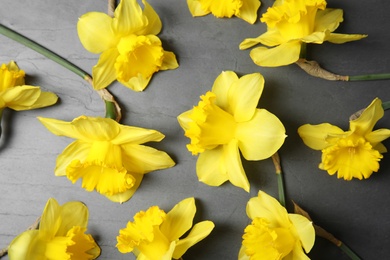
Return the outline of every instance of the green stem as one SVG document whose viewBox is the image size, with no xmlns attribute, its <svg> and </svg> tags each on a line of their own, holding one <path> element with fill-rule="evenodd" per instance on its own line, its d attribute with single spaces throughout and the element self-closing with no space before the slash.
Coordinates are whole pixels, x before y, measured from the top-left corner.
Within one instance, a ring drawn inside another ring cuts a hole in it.
<svg viewBox="0 0 390 260">
<path fill-rule="evenodd" d="M 390 73 L 384 73 L 382 74 L 370 74 L 364 75 L 348 76 L 348 81 L 360 81 L 377 80 L 390 79 Z"/>
<path fill-rule="evenodd" d="M 361 258 L 346 245 L 344 243 L 340 243 L 342 244 L 338 247 L 346 254 L 347 254 L 350 259 L 355 260 L 361 260 Z"/>
<path fill-rule="evenodd" d="M 90 75 L 75 65 L 64 59 L 58 55 L 44 47 L 33 41 L 14 31 L 0 24 L 0 33 L 32 49 L 46 57 L 61 65 L 66 68 L 75 73 L 84 79 Z"/>
<path fill-rule="evenodd" d="M 110 118 L 116 120 L 117 118 L 115 104 L 112 102 L 105 100 L 103 101 L 105 101 L 106 109 L 106 113 L 105 117 L 108 118 Z"/>
<path fill-rule="evenodd" d="M 390 109 L 390 101 L 385 101 L 387 102 L 382 102 L 382 108 L 385 110 Z"/>
<path fill-rule="evenodd" d="M 304 42 L 301 43 L 300 58 L 302 59 L 306 59 L 307 53 L 307 44 Z"/>
<path fill-rule="evenodd" d="M 286 206 L 285 199 L 284 185 L 282 172 L 280 162 L 280 158 L 277 152 L 272 157 L 273 162 L 275 167 L 275 171 L 277 176 L 278 187 L 279 199 L 280 204 L 284 207 Z"/>
</svg>

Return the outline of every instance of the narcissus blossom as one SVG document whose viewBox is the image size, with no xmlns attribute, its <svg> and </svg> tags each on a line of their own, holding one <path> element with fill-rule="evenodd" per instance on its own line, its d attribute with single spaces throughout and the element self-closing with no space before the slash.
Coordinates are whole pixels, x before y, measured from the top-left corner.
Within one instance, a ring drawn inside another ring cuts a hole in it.
<svg viewBox="0 0 390 260">
<path fill-rule="evenodd" d="M 234 15 L 242 19 L 251 24 L 255 23 L 257 16 L 257 11 L 261 4 L 259 0 L 186 0 L 190 11 L 193 16 L 203 16 L 212 13 L 216 17 L 221 18 L 225 17 L 230 18 Z"/>
<path fill-rule="evenodd" d="M 163 140 L 164 135 L 156 130 L 145 129 L 131 126 L 122 125 L 111 119 L 107 118 L 92 117 L 80 116 L 71 122 L 67 122 L 48 118 L 39 118 L 42 124 L 55 135 L 64 136 L 76 139 L 57 157 L 55 172 L 55 176 L 65 176 L 74 183 L 78 180 L 82 178 L 82 187 L 89 191 L 95 190 L 100 193 L 108 197 L 110 200 L 121 203 L 130 199 L 139 186 L 144 174 L 156 170 L 171 167 L 175 164 L 168 154 L 142 144 L 147 142 Z"/>
<path fill-rule="evenodd" d="M 178 120 L 181 126 L 185 130 L 185 134 L 192 142 L 186 146 L 193 155 L 200 154 L 197 162 L 196 169 L 199 180 L 211 186 L 219 186 L 228 180 L 234 185 L 240 187 L 249 192 L 250 186 L 241 162 L 239 149 L 246 160 L 261 160 L 271 157 L 283 144 L 286 136 L 284 126 L 276 116 L 264 109 L 258 109 L 257 107 L 264 85 L 264 78 L 260 73 L 248 74 L 240 78 L 232 71 L 221 72 L 215 81 L 212 90 L 201 96 L 201 101 L 194 108 L 179 115 Z"/>
<path fill-rule="evenodd" d="M 180 202 L 170 211 L 166 213 L 157 206 L 151 206 L 148 210 L 138 212 L 134 217 L 134 221 L 127 224 L 126 228 L 120 230 L 117 239 L 117 248 L 122 253 L 127 253 L 132 252 L 136 255 L 138 260 L 163 260 L 180 259 L 185 252 L 192 246 L 207 237 L 214 228 L 213 222 L 209 221 L 203 221 L 198 223 L 193 226 L 193 221 L 196 211 L 195 201 L 194 198 L 187 198 Z M 181 238 L 188 230 L 189 232 L 186 237 Z"/>
<path fill-rule="evenodd" d="M 25 231 L 14 239 L 9 246 L 8 253 L 10 260 L 38 259 L 47 260 L 83 260 L 96 259 L 100 254 L 100 249 L 91 235 L 85 233 L 87 229 L 88 219 L 88 209 L 83 203 L 74 201 L 65 203 L 61 207 L 56 200 L 52 198 L 48 200 L 40 220 L 39 229 Z"/>
<path fill-rule="evenodd" d="M 350 126 L 348 131 L 344 131 L 338 127 L 327 123 L 316 125 L 311 125 L 307 124 L 299 127 L 298 132 L 306 145 L 313 149 L 322 151 L 322 160 L 319 166 L 320 169 L 325 170 L 331 175 L 337 173 L 337 178 L 344 178 L 345 180 L 369 178 L 373 172 L 379 171 L 379 162 L 383 156 L 387 149 L 381 142 L 390 136 L 390 129 L 380 129 L 373 131 L 374 126 L 379 119 L 383 117 L 384 113 L 381 100 L 376 98 L 362 113 L 358 118 L 350 121 Z"/>
<path fill-rule="evenodd" d="M 324 0 L 276 0 L 273 6 L 268 9 L 262 16 L 261 21 L 267 24 L 267 32 L 256 38 L 249 38 L 244 40 L 240 45 L 240 49 L 247 49 L 259 43 L 269 47 L 258 47 L 251 50 L 250 55 L 255 64 L 260 66 L 273 67 L 291 64 L 297 61 L 300 57 L 301 47 L 301 43 L 308 43 L 321 44 L 326 41 L 339 44 L 364 38 L 367 35 L 355 34 L 345 34 L 333 33 L 338 27 L 343 20 L 343 10 L 337 9 L 326 8 L 327 2 Z"/>
<path fill-rule="evenodd" d="M 312 222 L 302 215 L 296 214 L 289 214 L 286 210 L 276 199 L 259 190 L 258 196 L 250 199 L 247 205 L 246 210 L 248 216 L 253 222 L 245 228 L 243 237 L 242 246 L 239 253 L 238 260 L 245 260 L 265 259 L 274 260 L 284 259 L 301 260 L 309 259 L 304 252 L 308 253 L 314 245 L 315 239 L 315 231 Z"/>
<path fill-rule="evenodd" d="M 49 106 L 55 104 L 58 98 L 56 95 L 50 92 L 45 92 L 41 91 L 40 87 L 35 86 L 25 85 L 25 72 L 19 68 L 15 62 L 13 60 L 7 64 L 2 64 L 0 68 L 0 116 L 2 110 L 6 107 L 19 111 L 20 110 L 27 110 Z"/>
<path fill-rule="evenodd" d="M 160 18 L 151 6 L 144 0 L 143 1 L 144 7 L 143 11 L 136 0 L 122 0 L 115 10 L 114 17 L 98 12 L 89 12 L 80 17 L 77 26 L 78 34 L 81 42 L 88 51 L 93 53 L 100 54 L 99 62 L 92 69 L 93 82 L 94 88 L 98 90 L 106 87 L 116 79 L 124 85 L 135 91 L 141 91 L 145 89 L 154 73 L 160 70 L 176 69 L 178 64 L 174 53 L 164 50 L 160 39 L 156 36 L 161 31 L 162 25 Z"/>
</svg>

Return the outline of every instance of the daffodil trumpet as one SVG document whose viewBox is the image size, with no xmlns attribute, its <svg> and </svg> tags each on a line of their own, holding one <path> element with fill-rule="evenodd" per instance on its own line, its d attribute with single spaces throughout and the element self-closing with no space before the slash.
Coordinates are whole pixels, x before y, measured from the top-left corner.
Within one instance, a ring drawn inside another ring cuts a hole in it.
<svg viewBox="0 0 390 260">
<path fill-rule="evenodd" d="M 316 236 L 322 237 L 323 238 L 329 241 L 341 249 L 350 259 L 355 260 L 359 260 L 361 259 L 354 251 L 341 241 L 338 239 L 332 234 L 327 231 L 323 228 L 313 223 L 313 225 L 315 232 Z M 309 214 L 304 210 L 297 204 L 293 201 L 294 207 L 294 213 L 297 214 L 301 215 L 305 217 L 312 222 L 313 222 Z"/>
<path fill-rule="evenodd" d="M 35 51 L 57 63 L 67 69 L 73 72 L 77 75 L 81 77 L 89 83 L 91 84 L 92 82 L 91 76 L 86 72 L 72 63 L 66 60 L 60 56 L 48 49 L 39 44 L 16 32 L 11 29 L 4 26 L 4 25 L 0 24 L 0 33 L 9 38 Z M 113 98 L 108 99 L 104 99 L 105 97 L 110 95 L 105 94 L 98 93 L 104 100 L 106 104 L 107 117 L 112 118 L 120 119 L 120 111 L 119 106 Z"/>
</svg>

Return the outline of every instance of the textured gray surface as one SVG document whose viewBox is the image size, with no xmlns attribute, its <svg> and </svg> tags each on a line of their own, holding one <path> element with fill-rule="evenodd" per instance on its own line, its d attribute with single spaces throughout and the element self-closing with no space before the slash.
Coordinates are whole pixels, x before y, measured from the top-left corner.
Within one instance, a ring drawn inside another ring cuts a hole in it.
<svg viewBox="0 0 390 260">
<path fill-rule="evenodd" d="M 117 233 L 139 211 L 155 204 L 166 210 L 184 198 L 194 196 L 198 207 L 196 220 L 207 219 L 213 220 L 217 227 L 208 238 L 192 248 L 184 255 L 184 259 L 236 259 L 240 247 L 243 230 L 249 221 L 245 213 L 245 206 L 249 198 L 255 196 L 259 188 L 277 197 L 277 186 L 272 160 L 243 163 L 251 185 L 250 194 L 228 183 L 219 187 L 210 187 L 198 182 L 195 172 L 196 157 L 191 156 L 184 146 L 188 141 L 177 123 L 176 116 L 198 103 L 199 96 L 211 88 L 214 80 L 223 70 L 232 70 L 241 75 L 260 71 L 267 81 L 259 105 L 277 115 L 285 125 L 288 136 L 280 151 L 285 177 L 287 199 L 296 201 L 310 213 L 315 221 L 353 248 L 364 259 L 388 259 L 390 255 L 390 218 L 390 161 L 388 153 L 384 155 L 380 171 L 367 180 L 346 182 L 317 169 L 321 153 L 306 148 L 295 131 L 302 124 L 328 122 L 346 129 L 349 115 L 366 106 L 376 97 L 390 101 L 389 81 L 363 82 L 330 82 L 308 76 L 295 65 L 277 68 L 263 68 L 255 66 L 249 57 L 249 51 L 240 51 L 237 46 L 244 38 L 257 36 L 266 29 L 262 23 L 251 25 L 239 19 L 217 19 L 211 15 L 192 19 L 185 0 L 149 0 L 163 21 L 163 30 L 160 36 L 166 49 L 176 53 L 180 65 L 179 69 L 157 73 L 146 90 L 137 94 L 115 82 L 109 89 L 118 99 L 124 113 L 121 123 L 159 130 L 167 136 L 163 141 L 152 146 L 168 152 L 177 163 L 174 168 L 149 173 L 132 199 L 121 205 L 112 202 L 97 193 L 88 193 L 80 187 L 80 182 L 73 185 L 65 178 L 55 177 L 53 171 L 57 155 L 70 143 L 71 139 L 54 136 L 37 121 L 36 116 L 51 117 L 69 121 L 80 115 L 104 116 L 103 103 L 95 92 L 77 76 L 31 50 L 0 35 L 0 63 L 6 63 L 14 59 L 27 74 L 27 83 L 59 94 L 60 102 L 52 107 L 24 112 L 4 111 L 3 134 L 0 143 L 0 247 L 4 247 L 39 216 L 48 198 L 53 196 L 61 203 L 71 200 L 80 200 L 86 203 L 90 211 L 89 232 L 95 236 L 102 249 L 101 259 L 133 259 L 132 255 L 121 255 L 115 247 Z M 369 34 L 369 38 L 341 45 L 326 44 L 309 47 L 308 56 L 335 72 L 349 75 L 390 71 L 390 25 L 388 13 L 390 6 L 388 1 L 375 0 L 369 1 L 355 0 L 343 1 L 329 0 L 327 6 L 344 9 L 344 21 L 337 32 Z M 38 0 L 30 1 L 0 0 L 0 17 L 1 23 L 46 46 L 87 71 L 97 62 L 98 56 L 88 53 L 79 42 L 76 29 L 77 18 L 88 11 L 106 11 L 106 1 L 102 0 Z M 348 259 L 340 251 L 328 242 L 318 238 L 310 256 L 314 259 Z M 390 128 L 388 111 L 377 127 Z M 264 0 L 259 12 L 263 13 L 273 1 Z M 390 141 L 384 141 L 385 146 L 390 147 Z"/>
</svg>

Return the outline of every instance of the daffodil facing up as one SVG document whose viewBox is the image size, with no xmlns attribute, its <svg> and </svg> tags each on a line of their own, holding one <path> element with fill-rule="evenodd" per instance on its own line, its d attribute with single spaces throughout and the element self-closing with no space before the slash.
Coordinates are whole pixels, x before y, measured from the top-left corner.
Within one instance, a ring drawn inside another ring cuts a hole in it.
<svg viewBox="0 0 390 260">
<path fill-rule="evenodd" d="M 196 171 L 200 181 L 212 186 L 219 186 L 228 180 L 234 185 L 240 187 L 249 192 L 250 186 L 242 165 L 239 150 L 246 160 L 261 160 L 271 157 L 283 144 L 286 136 L 284 126 L 276 116 L 264 109 L 258 109 L 257 106 L 264 87 L 264 77 L 259 73 L 245 75 L 240 78 L 232 71 L 225 71 L 220 74 L 215 81 L 212 90 L 201 96 L 201 101 L 192 109 L 178 116 L 179 123 L 185 132 L 185 136 L 191 139 L 187 146 L 188 150 L 194 155 L 200 154 L 196 166 Z"/>
<path fill-rule="evenodd" d="M 71 122 L 67 122 L 59 120 L 47 118 L 39 118 L 42 124 L 50 131 L 54 134 L 60 136 L 66 136 L 77 140 L 73 142 L 57 157 L 55 172 L 55 176 L 65 176 L 74 183 L 78 180 L 82 178 L 82 187 L 89 191 L 95 190 L 104 195 L 113 201 L 122 203 L 130 199 L 141 183 L 144 174 L 156 170 L 171 167 L 175 164 L 168 154 L 148 146 L 142 145 L 143 143 L 162 140 L 165 135 L 155 130 L 146 129 L 130 126 L 122 125 L 111 119 L 107 118 L 92 117 L 80 116 Z"/>
<path fill-rule="evenodd" d="M 100 249 L 91 235 L 85 233 L 87 229 L 88 219 L 88 208 L 83 203 L 75 201 L 68 202 L 60 206 L 56 200 L 52 198 L 48 200 L 43 212 L 39 226 L 39 229 L 25 231 L 14 239 L 9 246 L 8 253 L 10 260 L 34 259 L 61 260 L 69 259 L 72 260 L 83 260 L 96 259 L 100 254 Z"/>
<path fill-rule="evenodd" d="M 187 0 L 189 10 L 194 17 L 199 16 L 203 16 L 212 13 L 215 17 L 222 18 L 230 18 L 233 16 L 240 18 L 251 24 L 255 23 L 257 16 L 257 12 L 261 4 L 260 0 Z"/>
<path fill-rule="evenodd" d="M 310 259 L 305 255 L 310 251 L 314 244 L 315 240 L 315 230 L 311 221 L 299 214 L 289 214 L 284 207 L 281 206 L 278 201 L 264 192 L 259 191 L 258 196 L 250 199 L 247 205 L 246 210 L 248 217 L 253 221 L 245 228 L 243 237 L 242 246 L 239 253 L 238 260 L 244 260 L 267 259 L 273 260 L 286 259 L 301 260 Z"/>
<path fill-rule="evenodd" d="M 362 113 L 357 119 L 350 120 L 350 126 L 348 131 L 344 131 L 338 127 L 327 123 L 316 125 L 311 125 L 307 124 L 299 127 L 298 132 L 306 145 L 313 149 L 322 151 L 322 160 L 318 168 L 328 171 L 328 174 L 333 175 L 337 172 L 337 177 L 347 180 L 351 180 L 352 178 L 365 179 L 369 178 L 373 172 L 377 172 L 380 166 L 379 163 L 387 149 L 381 142 L 390 136 L 390 129 L 380 129 L 373 131 L 374 126 L 379 119 L 383 117 L 384 113 L 381 100 L 376 97 L 372 102 Z"/>
<path fill-rule="evenodd" d="M 148 210 L 138 212 L 134 217 L 134 221 L 127 224 L 126 228 L 120 230 L 117 239 L 117 248 L 122 253 L 127 253 L 132 252 L 136 255 L 138 260 L 163 260 L 180 259 L 185 252 L 192 246 L 207 237 L 214 228 L 213 222 L 209 221 L 203 221 L 193 225 L 193 221 L 196 211 L 195 198 L 187 198 L 175 205 L 173 209 L 166 213 L 157 206 L 151 206 Z M 188 235 L 182 239 L 182 236 L 188 231 Z"/>
<path fill-rule="evenodd" d="M 135 91 L 141 91 L 145 89 L 155 72 L 162 70 L 174 69 L 178 67 L 177 61 L 173 52 L 166 51 L 163 49 L 161 40 L 156 36 L 161 31 L 162 25 L 160 18 L 152 7 L 144 0 L 143 1 L 144 7 L 143 11 L 136 0 L 122 0 L 115 10 L 114 17 L 98 12 L 89 12 L 80 17 L 77 25 L 78 35 L 83 46 L 90 52 L 100 54 L 100 58 L 92 70 L 93 82 L 94 88 L 98 90 L 105 88 L 116 79 L 125 86 Z"/>
<path fill-rule="evenodd" d="M 244 40 L 240 45 L 240 49 L 246 49 L 251 47 L 260 43 L 268 47 L 257 47 L 251 50 L 250 55 L 255 64 L 265 67 L 274 67 L 286 65 L 294 63 L 298 61 L 300 57 L 302 44 L 310 43 L 317 44 L 321 44 L 326 41 L 339 44 L 364 38 L 367 35 L 355 34 L 344 34 L 334 33 L 343 19 L 343 10 L 337 9 L 326 8 L 327 4 L 326 0 L 276 0 L 273 6 L 269 8 L 263 15 L 260 20 L 267 25 L 267 32 L 256 38 L 249 38 Z"/>
<path fill-rule="evenodd" d="M 25 85 L 25 72 L 19 69 L 18 65 L 13 61 L 11 61 L 7 64 L 2 64 L 0 68 L 0 119 L 2 114 L 3 109 L 7 107 L 17 111 L 34 109 L 48 106 L 52 105 L 56 103 L 58 98 L 54 93 L 41 91 L 40 87 L 35 86 Z"/>
</svg>

